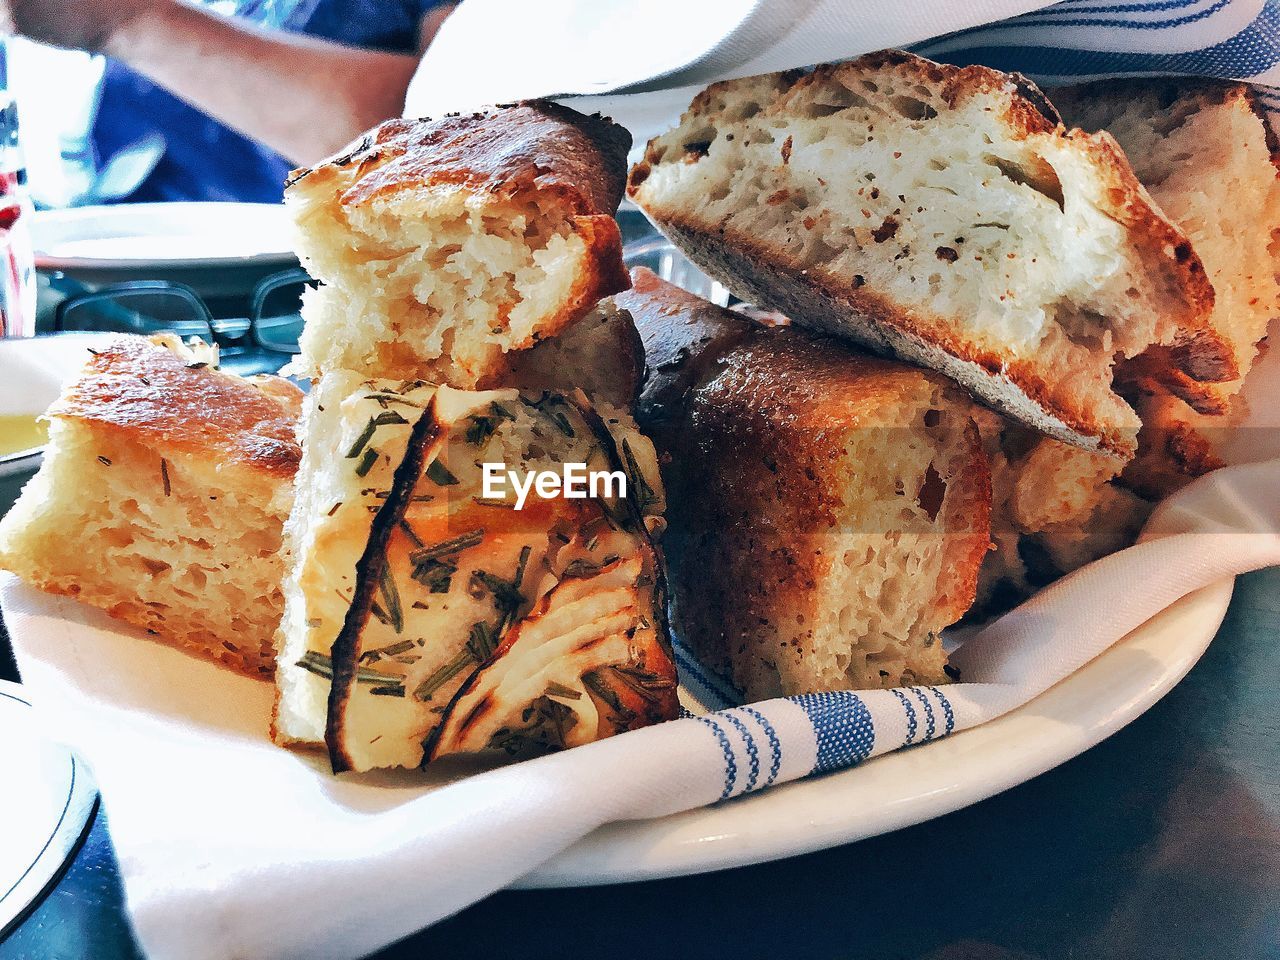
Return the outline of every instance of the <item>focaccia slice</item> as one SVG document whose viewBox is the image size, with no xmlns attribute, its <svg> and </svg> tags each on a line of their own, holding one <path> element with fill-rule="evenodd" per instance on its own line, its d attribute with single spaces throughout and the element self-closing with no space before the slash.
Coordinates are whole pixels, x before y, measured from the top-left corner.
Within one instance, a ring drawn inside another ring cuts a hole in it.
<svg viewBox="0 0 1280 960">
<path fill-rule="evenodd" d="M 1154 505 L 1118 482 L 1122 465 L 1111 458 L 1048 438 L 988 410 L 979 410 L 976 418 L 988 454 L 992 477 L 992 549 L 983 561 L 971 620 L 984 620 L 1003 612 L 1058 578 L 1134 542 Z"/>
<path fill-rule="evenodd" d="M 632 546 L 617 531 L 608 531 L 609 551 L 600 563 L 562 563 L 560 579 L 510 631 L 488 662 L 473 673 L 456 695 L 444 719 L 430 739 L 430 759 L 453 753 L 501 752 L 517 758 L 584 744 L 624 729 L 633 729 L 671 718 L 677 712 L 675 667 L 661 640 L 662 611 L 654 591 L 636 587 L 656 581 L 655 553 L 647 549 L 618 556 Z"/>
<path fill-rule="evenodd" d="M 749 700 L 820 691 L 946 682 L 946 658 L 938 634 L 962 616 L 974 599 L 979 568 L 989 543 L 991 492 L 987 463 L 973 418 L 975 407 L 963 390 L 933 372 L 869 355 L 794 326 L 766 327 L 665 283 L 648 271 L 636 270 L 632 290 L 616 298 L 633 315 L 645 344 L 650 374 L 641 397 L 640 420 L 664 452 L 670 526 L 663 543 L 669 560 L 675 629 L 708 667 L 731 678 Z"/>
<path fill-rule="evenodd" d="M 217 369 L 217 350 L 200 344 L 186 345 L 168 335 L 150 338 L 122 336 L 87 354 L 85 367 L 48 412 L 51 432 L 41 468 L 0 524 L 0 565 L 42 590 L 77 598 L 144 630 L 163 642 L 207 657 L 253 677 L 270 677 L 274 664 L 274 637 L 282 609 L 281 531 L 292 501 L 292 480 L 301 455 L 294 434 L 303 396 L 295 386 L 277 377 L 242 378 Z"/>
<path fill-rule="evenodd" d="M 313 377 L 332 369 L 353 369 L 367 377 L 427 379 L 467 388 L 501 382 L 510 355 L 556 334 L 584 316 L 601 297 L 626 287 L 619 229 L 613 217 L 622 194 L 630 135 L 613 122 L 545 101 L 532 101 L 432 119 L 386 121 L 333 159 L 293 175 L 284 197 L 297 222 L 297 247 L 305 265 L 323 285 L 306 296 L 299 371 Z"/>
<path fill-rule="evenodd" d="M 303 427 L 304 443 L 293 510 L 284 526 L 284 547 L 292 562 L 284 579 L 284 611 L 278 641 L 277 699 L 272 722 L 272 738 L 282 744 L 323 745 L 329 692 L 331 646 L 353 601 L 359 560 L 398 466 L 405 456 L 413 426 L 435 394 L 435 386 L 417 382 L 381 384 L 349 371 L 333 371 L 314 385 L 307 399 Z"/>
<path fill-rule="evenodd" d="M 939 370 L 963 384 L 988 404 L 1050 436 L 1123 459 L 1133 456 L 1139 420 L 1111 387 L 1114 355 L 1135 356 L 1154 344 L 1195 346 L 1178 355 L 1186 373 L 1197 380 L 1221 380 L 1236 375 L 1229 348 L 1207 322 L 1214 294 L 1192 245 L 1144 191 L 1121 150 L 1107 134 L 1067 130 L 1041 92 L 1023 78 L 980 67 L 957 68 L 886 50 L 841 64 L 717 83 L 698 95 L 676 129 L 652 140 L 630 176 L 629 194 L 698 265 L 746 301 L 781 311 L 795 321 Z"/>
<path fill-rule="evenodd" d="M 323 377 L 308 415 L 300 485 L 326 491 L 301 495 L 290 525 L 296 568 L 289 582 L 283 644 L 278 740 L 326 743 L 335 771 L 414 766 L 424 762 L 424 743 L 450 718 L 460 689 L 479 669 L 520 670 L 528 640 L 513 659 L 506 640 L 562 581 L 595 585 L 594 573 L 635 560 L 636 575 L 625 587 L 638 616 L 624 650 L 612 645 L 606 664 L 574 648 L 560 654 L 543 687 L 585 689 L 583 676 L 608 666 L 652 670 L 674 677 L 661 605 L 662 569 L 648 529 L 661 523 L 662 491 L 652 447 L 622 411 L 593 408 L 585 397 L 509 389 L 481 392 L 390 381 L 359 382 L 341 372 Z M 539 497 L 533 490 L 520 510 L 511 482 L 486 497 L 483 466 L 499 463 L 521 475 L 575 463 L 625 476 L 627 497 L 617 497 L 619 487 L 580 499 Z M 674 716 L 674 683 L 657 710 L 616 716 L 617 724 L 597 724 L 591 738 Z M 495 710 L 520 713 L 546 692 L 540 687 L 523 703 L 500 702 Z M 471 738 L 448 752 L 507 748 Z M 591 626 L 570 614 L 564 629 Z M 539 687 L 533 667 L 521 690 Z M 390 414 L 404 410 L 404 424 Z"/>
<path fill-rule="evenodd" d="M 1122 391 L 1142 417 L 1138 457 L 1125 471 L 1124 481 L 1149 497 L 1161 498 L 1222 463 L 1221 451 L 1244 413 L 1238 397 L 1272 319 L 1280 314 L 1280 180 L 1276 140 L 1261 106 L 1248 84 L 1191 78 L 1157 78 L 1107 81 L 1053 90 L 1054 99 L 1068 121 L 1088 129 L 1108 129 L 1130 157 L 1134 170 L 1167 215 L 1185 231 L 1202 260 L 1216 293 L 1209 323 L 1228 343 L 1237 375 L 1220 383 L 1199 383 L 1184 372 L 1176 350 L 1156 347 L 1117 368 Z"/>
</svg>

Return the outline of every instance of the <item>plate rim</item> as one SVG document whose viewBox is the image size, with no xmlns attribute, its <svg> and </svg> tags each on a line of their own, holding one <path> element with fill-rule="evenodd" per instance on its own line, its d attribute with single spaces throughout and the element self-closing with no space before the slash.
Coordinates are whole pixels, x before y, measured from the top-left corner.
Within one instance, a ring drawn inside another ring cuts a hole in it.
<svg viewBox="0 0 1280 960">
<path fill-rule="evenodd" d="M 1039 776 L 1086 751 L 1141 716 L 1174 687 L 1201 658 L 1221 626 L 1234 591 L 1234 577 L 1199 589 L 1171 605 L 1045 693 L 989 723 L 908 750 L 890 753 L 853 768 L 786 784 L 765 792 L 655 820 L 606 824 L 512 884 L 514 889 L 545 889 L 638 882 L 718 871 L 806 854 L 902 829 L 957 811 Z M 921 757 L 932 759 L 934 768 L 953 771 L 950 782 L 914 796 L 896 796 L 876 810 L 863 809 L 819 824 L 796 817 L 776 818 L 788 805 L 802 807 L 816 799 L 835 809 L 864 782 L 868 772 L 894 764 L 917 764 Z M 1119 658 L 1166 632 L 1175 640 L 1149 670 L 1131 678 L 1108 698 L 1094 701 L 1093 721 L 1080 727 L 1066 726 L 1060 738 L 1046 742 L 1035 732 L 1037 711 L 1085 688 Z M 1023 746 L 1039 749 L 1035 759 L 1011 756 L 1008 750 L 988 750 L 982 775 L 962 774 L 960 765 L 947 765 L 966 745 L 1021 730 Z M 1192 617 L 1200 629 L 1178 633 L 1176 627 Z M 733 829 L 739 821 L 752 821 L 752 830 Z M 768 829 L 780 821 L 792 824 L 789 830 Z"/>
<path fill-rule="evenodd" d="M 246 254 L 215 257 L 169 257 L 165 258 L 77 257 L 54 256 L 41 250 L 37 238 L 40 223 L 55 224 L 105 218 L 109 220 L 141 215 L 150 218 L 158 218 L 181 211 L 191 214 L 216 209 L 219 216 L 229 216 L 236 210 L 252 210 L 254 215 L 266 215 L 267 210 L 277 211 L 282 220 L 287 219 L 283 203 L 236 201 L 168 201 L 152 203 L 130 203 L 76 207 L 39 211 L 33 214 L 31 235 L 36 269 L 46 271 L 126 270 L 135 271 L 141 268 L 173 269 L 213 269 L 235 264 L 266 264 L 296 261 L 298 255 L 290 248 Z"/>
<path fill-rule="evenodd" d="M 92 827 L 101 800 L 89 767 L 68 747 L 60 744 L 72 766 L 62 811 L 40 850 L 9 889 L 0 891 L 0 942 L 22 925 L 60 880 L 75 858 Z M 33 710 L 33 703 L 20 694 L 26 693 L 21 684 L 0 679 L 0 698 L 15 701 Z M 57 855 L 52 857 L 48 853 L 61 835 L 64 841 L 56 846 Z M 73 824 L 68 823 L 68 817 L 73 818 Z"/>
</svg>

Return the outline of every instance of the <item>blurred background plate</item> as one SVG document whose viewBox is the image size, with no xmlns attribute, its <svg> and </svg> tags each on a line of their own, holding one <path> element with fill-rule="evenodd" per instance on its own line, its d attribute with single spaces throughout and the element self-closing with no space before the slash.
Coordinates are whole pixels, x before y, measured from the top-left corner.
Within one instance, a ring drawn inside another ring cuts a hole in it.
<svg viewBox="0 0 1280 960">
<path fill-rule="evenodd" d="M 30 222 L 37 269 L 45 273 L 58 272 L 90 287 L 133 279 L 165 279 L 187 284 L 206 297 L 245 291 L 264 276 L 298 264 L 292 249 L 290 221 L 283 205 L 246 203 L 152 203 L 78 207 L 36 212 Z"/>
<path fill-rule="evenodd" d="M 4 937 L 57 878 L 80 844 L 97 806 L 97 789 L 87 767 L 66 747 L 45 738 L 39 728 L 37 717 L 20 685 L 0 680 L 0 762 L 4 771 L 4 787 L 0 794 L 0 918 L 0 938 Z"/>
</svg>

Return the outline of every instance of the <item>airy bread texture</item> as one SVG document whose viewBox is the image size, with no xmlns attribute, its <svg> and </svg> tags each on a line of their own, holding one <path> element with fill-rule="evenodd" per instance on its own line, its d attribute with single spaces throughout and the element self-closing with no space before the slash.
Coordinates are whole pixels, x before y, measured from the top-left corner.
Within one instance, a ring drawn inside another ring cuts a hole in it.
<svg viewBox="0 0 1280 960">
<path fill-rule="evenodd" d="M 1206 325 L 1214 294 L 1190 242 L 1158 209 L 1109 135 L 1064 129 L 1044 95 L 1022 78 L 981 67 L 953 68 L 891 50 L 805 73 L 774 74 L 715 84 L 697 96 L 676 129 L 652 141 L 630 177 L 629 194 L 694 261 L 739 296 L 809 325 L 947 373 L 988 403 L 1049 436 L 1125 459 L 1133 455 L 1139 420 L 1111 387 L 1114 355 L 1135 356 L 1154 344 L 1196 344 L 1177 355 L 1191 378 L 1217 380 L 1235 375 L 1229 349 Z"/>
<path fill-rule="evenodd" d="M 938 634 L 968 610 L 989 539 L 990 479 L 968 395 L 935 373 L 870 356 L 792 326 L 766 327 L 681 291 L 646 271 L 635 271 L 632 290 L 615 298 L 635 319 L 646 349 L 650 374 L 642 395 L 640 421 L 671 456 L 665 467 L 671 525 L 664 542 L 670 562 L 675 627 L 705 664 L 731 678 L 749 700 L 827 690 L 945 682 L 946 660 Z"/>
<path fill-rule="evenodd" d="M 465 388 L 498 382 L 507 368 L 507 355 L 558 333 L 587 313 L 601 297 L 626 287 L 619 230 L 613 216 L 622 193 L 629 134 L 606 119 L 585 116 L 548 102 L 534 101 L 434 120 L 388 120 L 337 157 L 294 175 L 284 195 L 297 223 L 297 249 L 310 272 L 323 283 L 304 302 L 305 327 L 297 370 L 314 377 L 333 369 L 352 369 L 367 377 L 424 378 Z"/>
<path fill-rule="evenodd" d="M 1038 589 L 1088 563 L 1133 544 L 1154 505 L 1116 482 L 1121 466 L 1115 459 L 1038 435 L 1019 424 L 985 409 L 975 415 L 990 463 L 992 486 L 991 529 L 993 548 L 983 562 L 971 618 L 981 620 L 1006 611 Z"/>
<path fill-rule="evenodd" d="M 621 411 L 592 407 L 583 396 L 499 390 L 473 393 L 418 382 L 366 381 L 351 372 L 335 371 L 322 378 L 308 403 L 297 501 L 286 530 L 294 565 L 287 576 L 274 738 L 285 744 L 326 744 L 335 771 L 414 766 L 448 753 L 489 751 L 521 757 L 581 743 L 675 716 L 675 674 L 665 622 L 663 572 L 649 529 L 660 527 L 664 496 L 652 446 Z M 575 463 L 624 474 L 628 488 L 582 499 L 530 497 L 521 510 L 509 483 L 497 499 L 483 489 L 483 463 L 501 463 L 523 475 Z"/>
<path fill-rule="evenodd" d="M 1188 235 L 1201 259 L 1217 296 L 1208 323 L 1228 345 L 1238 376 L 1218 383 L 1200 383 L 1184 374 L 1177 350 L 1154 348 L 1118 369 L 1123 389 L 1143 419 L 1139 457 L 1126 471 L 1125 480 L 1152 497 L 1165 495 L 1211 468 L 1223 465 L 1216 451 L 1242 412 L 1235 402 L 1271 319 L 1280 313 L 1280 287 L 1276 275 L 1280 252 L 1280 190 L 1275 137 L 1247 84 L 1191 79 L 1145 79 L 1103 82 L 1053 90 L 1054 100 L 1068 121 L 1088 129 L 1107 129 L 1127 153 L 1139 178 L 1166 213 Z"/>
<path fill-rule="evenodd" d="M 359 558 L 370 536 L 376 511 L 384 499 L 375 496 L 390 489 L 396 465 L 403 460 L 415 417 L 435 393 L 433 386 L 395 383 L 395 393 L 384 393 L 355 372 L 333 371 L 314 384 L 307 398 L 301 427 L 302 453 L 293 508 L 284 526 L 284 544 L 291 563 L 284 579 L 284 606 L 278 641 L 277 697 L 272 726 L 273 739 L 282 744 L 323 745 L 329 687 L 328 678 L 298 665 L 306 661 L 329 657 L 332 640 L 341 628 L 354 595 Z M 356 458 L 344 457 L 362 439 Z M 378 451 L 366 463 L 365 450 Z M 371 397 L 386 396 L 386 406 Z"/>
<path fill-rule="evenodd" d="M 243 379 L 214 369 L 210 354 L 186 348 L 174 337 L 122 337 L 95 353 L 49 413 L 50 437 L 42 467 L 0 526 L 0 565 L 40 589 L 80 599 L 169 643 L 211 658 L 252 676 L 270 676 L 274 662 L 273 638 L 281 615 L 284 566 L 280 534 L 292 500 L 292 479 L 301 457 L 294 435 L 302 393 L 279 378 Z"/>
</svg>

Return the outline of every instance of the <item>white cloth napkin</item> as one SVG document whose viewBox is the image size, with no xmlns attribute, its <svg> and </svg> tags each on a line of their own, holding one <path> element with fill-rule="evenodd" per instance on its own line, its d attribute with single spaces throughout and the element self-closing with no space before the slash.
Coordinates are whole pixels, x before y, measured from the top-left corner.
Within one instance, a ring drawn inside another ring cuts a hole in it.
<svg viewBox="0 0 1280 960">
<path fill-rule="evenodd" d="M 1045 83 L 1120 74 L 1186 74 L 1249 80 L 1257 86 L 1280 83 L 1280 8 L 1263 0 L 1169 0 L 1117 3 L 1106 0 L 1069 0 L 1051 5 L 1043 0 L 703 0 L 538 0 L 466 0 L 447 20 L 428 50 L 407 92 L 405 116 L 428 116 L 532 97 L 572 97 L 575 109 L 608 114 L 631 130 L 638 151 L 649 138 L 671 126 L 697 91 L 711 81 L 839 60 L 886 47 L 909 47 L 926 56 L 958 64 L 977 63 L 1022 72 Z M 1280 105 L 1280 96 L 1266 88 L 1263 99 L 1270 110 Z"/>
<path fill-rule="evenodd" d="M 669 723 L 538 760 L 428 787 L 416 773 L 341 780 L 327 773 L 321 758 L 281 751 L 265 739 L 272 689 L 154 643 L 72 601 L 39 594 L 6 575 L 0 581 L 0 599 L 25 683 L 52 731 L 88 757 L 101 787 L 137 933 L 153 959 L 355 957 L 407 935 L 520 878 L 597 827 L 613 821 L 659 817 L 861 761 L 903 746 L 962 731 L 1026 703 L 1183 595 L 1234 574 L 1280 563 L 1280 461 L 1219 470 L 1160 507 L 1141 543 L 1062 580 L 970 641 L 953 657 L 965 680 L 949 686 L 807 696 L 763 702 Z"/>
</svg>

